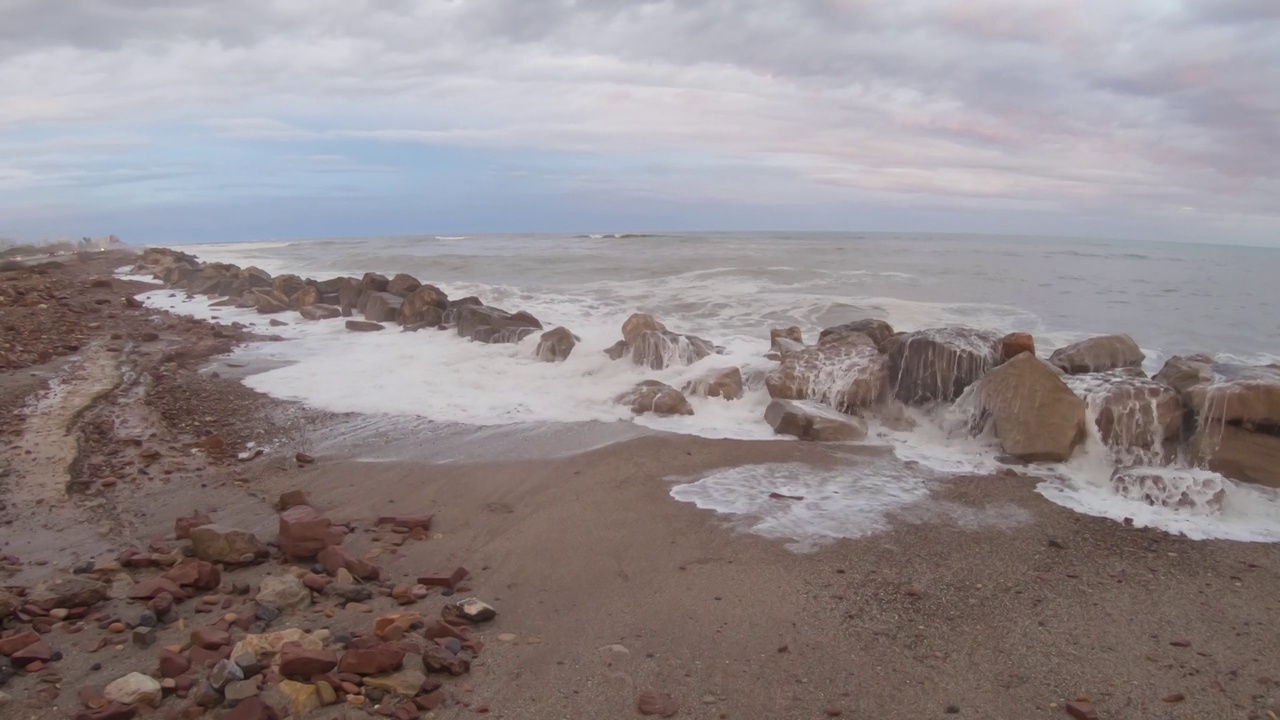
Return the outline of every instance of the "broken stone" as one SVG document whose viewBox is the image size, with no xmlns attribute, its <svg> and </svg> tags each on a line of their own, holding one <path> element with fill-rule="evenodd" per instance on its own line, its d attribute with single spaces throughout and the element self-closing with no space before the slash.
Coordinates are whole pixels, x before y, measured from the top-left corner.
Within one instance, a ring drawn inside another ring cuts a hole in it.
<svg viewBox="0 0 1280 720">
<path fill-rule="evenodd" d="M 240 667 L 228 659 L 222 659 L 217 662 L 209 673 L 208 678 L 209 683 L 216 689 L 221 690 L 226 687 L 229 683 L 244 680 L 245 678 L 243 671 Z"/>
<path fill-rule="evenodd" d="M 168 649 L 162 649 L 160 653 L 159 664 L 159 669 L 160 675 L 164 678 L 176 678 L 184 674 L 190 669 L 191 663 L 186 657 L 178 653 Z"/>
<path fill-rule="evenodd" d="M 260 689 L 257 681 L 253 679 L 245 679 L 228 683 L 224 690 L 224 694 L 225 704 L 231 707 L 234 707 L 245 700 L 258 695 Z"/>
<path fill-rule="evenodd" d="M 278 655 L 284 643 L 297 643 L 308 649 L 321 649 L 323 645 L 322 641 L 299 628 L 290 628 L 270 633 L 248 635 L 238 643 L 230 653 L 230 657 L 239 658 L 246 653 L 250 654 L 263 664 Z"/>
<path fill-rule="evenodd" d="M 214 628 L 204 628 L 192 632 L 190 637 L 191 645 L 210 650 L 215 650 L 231 644 L 231 636 L 227 631 Z"/>
<path fill-rule="evenodd" d="M 281 494 L 278 499 L 276 505 L 276 509 L 281 512 L 299 506 L 311 506 L 311 504 L 303 491 L 295 489 Z"/>
<path fill-rule="evenodd" d="M 253 562 L 261 545 L 251 532 L 214 524 L 209 524 L 192 529 L 191 534 L 192 547 L 197 558 L 210 562 L 218 562 L 226 564 L 244 564 Z"/>
<path fill-rule="evenodd" d="M 336 574 L 339 569 L 346 569 L 353 577 L 365 580 L 377 580 L 381 574 L 380 568 L 355 556 L 340 545 L 332 545 L 320 551 L 317 559 L 330 574 Z"/>
<path fill-rule="evenodd" d="M 297 680 L 311 680 L 314 676 L 321 675 L 335 669 L 338 663 L 338 657 L 335 651 L 322 649 L 308 649 L 296 643 L 287 643 L 282 646 L 280 654 L 279 671 L 284 677 Z"/>
<path fill-rule="evenodd" d="M 9 655 L 13 665 L 26 668 L 28 672 L 35 672 L 53 659 L 54 652 L 47 642 L 43 640 L 38 640 Z"/>
<path fill-rule="evenodd" d="M 259 697 L 254 696 L 246 699 L 241 702 L 222 719 L 224 720 L 281 720 L 280 714 L 274 708 Z"/>
<path fill-rule="evenodd" d="M 203 560 L 191 560 L 175 566 L 164 574 L 163 578 L 172 582 L 181 587 L 190 587 L 202 590 L 214 590 L 220 586 L 222 577 L 220 569 L 211 563 Z"/>
<path fill-rule="evenodd" d="M 194 528 L 214 523 L 212 518 L 206 514 L 195 511 L 192 515 L 178 518 L 175 520 L 174 529 L 176 539 L 181 540 L 189 539 L 191 532 Z"/>
<path fill-rule="evenodd" d="M 366 688 L 377 688 L 400 696 L 413 697 L 418 693 L 426 679 L 425 675 L 417 670 L 409 669 L 402 669 L 395 672 L 378 674 L 365 677 L 363 683 Z"/>
<path fill-rule="evenodd" d="M 293 575 L 276 575 L 264 577 L 260 582 L 258 592 L 255 598 L 259 604 L 264 604 L 283 612 L 298 607 L 309 605 L 311 600 L 310 590 L 305 586 L 301 579 Z"/>
<path fill-rule="evenodd" d="M 395 528 L 402 528 L 410 530 L 420 528 L 430 531 L 433 515 L 428 514 L 426 515 L 404 517 L 390 516 L 379 517 L 376 525 L 389 525 Z"/>
<path fill-rule="evenodd" d="M 70 576 L 47 580 L 36 586 L 29 594 L 27 598 L 28 603 L 47 612 L 55 608 L 89 607 L 107 599 L 109 592 L 108 585 L 82 577 Z"/>
<path fill-rule="evenodd" d="M 1099 720 L 1098 714 L 1091 703 L 1087 701 L 1077 700 L 1066 703 L 1065 710 L 1070 716 L 1076 720 Z"/>
<path fill-rule="evenodd" d="M 343 655 L 337 668 L 338 672 L 364 676 L 387 673 L 397 670 L 402 666 L 405 655 L 405 650 L 389 644 L 383 644 L 371 648 L 363 649 L 349 649 Z"/>
<path fill-rule="evenodd" d="M 291 680 L 284 680 L 279 683 L 278 688 L 288 699 L 292 710 L 291 717 L 296 718 L 302 718 L 321 707 L 320 699 L 315 686 L 310 684 L 296 682 Z"/>
<path fill-rule="evenodd" d="M 469 598 L 460 601 L 451 606 L 456 612 L 456 616 L 473 623 L 485 622 L 494 618 L 497 614 L 495 609 L 477 598 Z"/>
<path fill-rule="evenodd" d="M 151 646 L 156 642 L 157 636 L 155 626 L 141 626 L 134 629 L 132 633 L 132 638 L 133 644 L 139 647 L 146 648 Z"/>
<path fill-rule="evenodd" d="M 397 641 L 416 625 L 424 622 L 424 618 L 420 613 L 392 613 L 381 616 L 374 621 L 374 635 L 380 639 L 387 641 Z"/>
<path fill-rule="evenodd" d="M 463 567 L 458 567 L 447 574 L 425 576 L 417 578 L 417 583 L 430 587 L 441 587 L 451 590 L 455 590 L 464 579 L 469 576 L 469 572 Z"/>
<path fill-rule="evenodd" d="M 160 683 L 155 679 L 141 673 L 133 672 L 108 684 L 103 692 L 104 697 L 110 701 L 133 705 L 145 705 L 151 707 L 157 707 L 162 697 L 162 689 Z"/>
<path fill-rule="evenodd" d="M 292 559 L 306 559 L 313 558 L 328 546 L 341 544 L 344 533 L 338 528 L 334 527 L 330 519 L 321 515 L 309 505 L 297 505 L 282 512 L 279 517 L 279 534 L 277 543 L 284 554 Z"/>
</svg>

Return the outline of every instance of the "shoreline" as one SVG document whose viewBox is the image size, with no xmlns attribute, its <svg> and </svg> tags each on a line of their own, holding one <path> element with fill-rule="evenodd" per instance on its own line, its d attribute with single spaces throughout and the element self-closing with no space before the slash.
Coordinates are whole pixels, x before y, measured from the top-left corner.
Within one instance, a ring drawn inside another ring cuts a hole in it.
<svg viewBox="0 0 1280 720">
<path fill-rule="evenodd" d="M 269 545 L 270 559 L 239 570 L 223 566 L 223 582 L 202 593 L 221 598 L 217 613 L 201 613 L 199 598 L 177 605 L 180 621 L 160 624 L 156 644 L 144 649 L 100 626 L 113 618 L 131 626 L 147 604 L 125 596 L 163 569 L 118 562 L 129 548 L 156 556 L 189 546 L 172 538 L 175 520 L 201 510 L 219 523 L 253 532 L 263 542 L 276 541 L 279 495 L 301 488 L 318 512 L 353 528 L 344 545 L 390 578 L 369 586 L 369 614 L 324 591 L 268 627 L 370 635 L 370 625 L 379 615 L 416 611 L 431 623 L 452 600 L 438 592 L 399 606 L 392 586 L 460 565 L 470 570 L 469 591 L 497 609 L 498 617 L 467 632 L 485 644 L 461 678 L 427 673 L 442 682 L 442 704 L 415 717 L 639 717 L 636 698 L 647 689 L 670 696 L 679 706 L 677 718 L 1069 718 L 1064 706 L 1086 696 L 1102 718 L 1257 717 L 1280 711 L 1274 668 L 1280 665 L 1267 620 L 1280 608 L 1280 563 L 1271 544 L 1192 540 L 1073 513 L 1034 492 L 1035 479 L 1015 476 L 959 477 L 886 513 L 886 528 L 796 554 L 783 541 L 744 532 L 741 519 L 701 510 L 671 497 L 674 478 L 696 479 L 731 467 L 800 464 L 859 477 L 875 466 L 876 459 L 818 443 L 715 440 L 647 431 L 584 452 L 557 452 L 581 443 L 580 428 L 558 441 L 532 436 L 525 459 L 502 430 L 451 430 L 429 456 L 410 453 L 363 463 L 358 447 L 386 435 L 376 424 L 356 435 L 344 424 L 362 420 L 317 412 L 246 389 L 232 373 L 209 369 L 208 358 L 249 337 L 235 329 L 128 306 L 123 300 L 136 286 L 117 280 L 100 290 L 125 309 L 86 334 L 85 347 L 105 350 L 122 377 L 146 378 L 63 405 L 68 424 L 52 423 L 45 436 L 25 436 L 43 449 L 69 446 L 80 461 L 62 484 L 73 492 L 26 497 L 13 470 L 0 480 L 6 506 L 0 555 L 17 555 L 0 587 L 32 589 L 44 578 L 91 577 L 108 583 L 111 597 L 94 607 L 95 619 L 78 631 L 74 621 L 4 620 L 5 637 L 27 626 L 48 627 L 44 637 L 63 656 L 37 672 L 19 672 L 0 691 L 11 697 L 0 713 L 16 719 L 75 717 L 91 710 L 77 699 L 77 690 L 104 686 L 129 673 L 155 674 L 161 646 L 180 645 L 190 655 L 190 630 L 218 624 L 222 612 L 253 614 L 252 595 L 237 595 L 234 585 L 257 585 L 309 562 L 287 562 Z M 85 379 L 85 353 L 1 376 L 5 409 L 38 396 L 44 380 L 61 379 L 66 387 L 96 387 Z M 390 532 L 375 522 L 382 515 L 435 515 L 426 540 Z M 6 414 L 3 468 L 21 464 L 23 435 L 32 417 Z M 307 718 L 366 717 L 378 705 L 399 706 L 392 700 L 343 702 L 306 712 Z M 74 268 L 46 279 L 59 288 L 81 288 L 111 271 L 107 263 Z M 285 710 L 290 702 L 268 670 L 259 698 Z M 165 688 L 158 717 L 199 706 Z M 103 640 L 124 639 L 122 650 L 91 650 Z M 96 569 L 84 577 L 68 572 L 90 559 Z M 269 450 L 241 463 L 250 442 Z M 227 708 L 204 710 L 205 717 L 227 718 Z M 410 424 L 402 434 L 411 449 L 416 436 Z M 252 633 L 229 625 L 233 640 Z M 421 629 L 409 635 L 422 653 Z M 157 339 L 123 341 L 155 331 Z"/>
</svg>

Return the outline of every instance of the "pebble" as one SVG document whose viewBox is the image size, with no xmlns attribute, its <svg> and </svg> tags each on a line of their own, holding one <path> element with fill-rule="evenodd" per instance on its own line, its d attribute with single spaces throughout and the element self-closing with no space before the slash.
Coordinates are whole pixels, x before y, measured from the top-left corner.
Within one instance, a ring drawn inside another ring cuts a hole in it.
<svg viewBox="0 0 1280 720">
<path fill-rule="evenodd" d="M 828 717 L 838 717 L 843 715 L 843 708 L 834 705 L 826 708 L 825 713 Z"/>
<path fill-rule="evenodd" d="M 110 624 L 107 628 L 108 631 L 115 634 L 123 633 L 127 629 L 125 625 L 119 622 L 115 622 Z"/>
<path fill-rule="evenodd" d="M 516 640 L 517 636 L 511 633 L 502 633 L 497 636 L 498 640 L 502 642 L 512 642 Z"/>
</svg>

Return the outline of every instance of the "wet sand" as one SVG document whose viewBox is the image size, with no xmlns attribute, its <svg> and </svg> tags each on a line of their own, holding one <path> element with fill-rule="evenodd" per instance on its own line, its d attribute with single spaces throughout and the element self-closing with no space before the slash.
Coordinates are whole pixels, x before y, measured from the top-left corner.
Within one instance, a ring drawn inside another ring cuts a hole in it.
<svg viewBox="0 0 1280 720">
<path fill-rule="evenodd" d="M 221 374 L 216 361 L 177 366 L 153 382 L 68 404 L 68 422 L 10 413 L 0 467 L 7 468 L 0 552 L 24 561 L 0 577 L 0 585 L 27 585 L 88 559 L 109 560 L 126 547 L 172 536 L 174 519 L 203 508 L 218 521 L 275 539 L 277 495 L 301 487 L 319 510 L 358 529 L 346 544 L 400 579 L 466 566 L 472 590 L 500 613 L 477 631 L 486 644 L 467 677 L 450 683 L 451 702 L 424 717 L 471 718 L 484 705 L 493 718 L 637 718 L 636 697 L 649 688 L 674 697 L 682 718 L 1067 718 L 1064 702 L 1087 696 L 1102 718 L 1268 718 L 1280 711 L 1280 653 L 1274 621 L 1280 608 L 1280 551 L 1274 545 L 1193 541 L 1072 513 L 1035 494 L 1032 480 L 1015 477 L 958 478 L 891 516 L 888 531 L 797 555 L 781 541 L 750 535 L 728 518 L 670 498 L 671 481 L 742 464 L 796 462 L 857 471 L 874 460 L 799 442 L 748 443 L 656 434 L 557 437 L 406 425 L 392 438 L 354 418 L 334 418 L 256 396 Z M 64 654 L 56 693 L 34 676 L 20 675 L 0 690 L 14 697 L 3 717 L 72 717 L 79 686 L 105 683 L 130 671 L 154 672 L 154 651 L 133 647 L 89 653 L 101 632 L 63 633 L 50 634 Z M 58 463 L 31 464 L 25 451 L 62 453 L 71 439 L 81 464 L 136 463 L 151 470 L 110 484 Z M 436 514 L 431 539 L 394 546 L 372 521 L 380 515 Z M 282 618 L 281 625 L 341 630 L 367 625 L 373 616 L 338 611 L 333 618 L 306 611 Z M 99 355 L 85 353 L 43 368 L 81 393 Z M 2 379 L 5 409 L 35 398 L 40 384 L 28 368 Z M 117 457 L 95 418 L 128 418 L 128 458 Z M 251 582 L 284 566 L 275 558 L 262 566 L 226 574 L 227 582 Z M 212 432 L 228 444 L 223 456 L 192 454 L 193 444 Z M 268 454 L 243 464 L 233 458 L 249 441 L 267 444 Z M 124 368 L 151 367 L 133 349 L 111 355 Z M 364 717 L 366 711 L 342 706 L 320 710 L 313 717 Z M 444 599 L 434 595 L 409 609 L 436 615 Z M 109 611 L 128 618 L 138 608 L 114 599 Z M 292 460 L 298 450 L 318 456 L 305 468 Z M 168 628 L 159 644 L 180 640 L 185 631 Z M 147 447 L 160 454 L 148 462 L 130 459 Z M 375 613 L 395 608 L 387 598 L 375 598 Z M 171 697 L 159 712 L 185 705 Z"/>
</svg>

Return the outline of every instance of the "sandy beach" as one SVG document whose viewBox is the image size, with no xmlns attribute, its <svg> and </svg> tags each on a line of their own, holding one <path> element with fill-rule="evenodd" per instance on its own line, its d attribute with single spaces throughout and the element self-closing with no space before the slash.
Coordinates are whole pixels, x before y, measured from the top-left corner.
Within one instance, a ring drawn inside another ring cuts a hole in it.
<svg viewBox="0 0 1280 720">
<path fill-rule="evenodd" d="M 268 625 L 359 639 L 387 612 L 414 612 L 431 624 L 459 597 L 438 590 L 403 605 L 397 587 L 463 566 L 466 591 L 499 613 L 465 633 L 483 644 L 464 676 L 430 674 L 441 704 L 413 717 L 458 718 L 480 714 L 511 719 L 640 717 L 640 695 L 658 692 L 678 718 L 1070 718 L 1091 708 L 1098 718 L 1275 718 L 1280 711 L 1280 651 L 1273 622 L 1280 608 L 1280 555 L 1271 544 L 1198 541 L 1073 513 L 1034 492 L 1034 480 L 1012 474 L 955 480 L 891 514 L 886 530 L 801 553 L 670 495 L 673 484 L 724 468 L 761 463 L 798 463 L 856 471 L 875 459 L 813 443 L 719 440 L 602 426 L 559 440 L 454 430 L 394 441 L 348 431 L 354 420 L 267 398 L 245 388 L 217 355 L 252 337 L 246 330 L 178 317 L 126 301 L 148 287 L 110 277 L 127 259 L 108 253 L 54 267 L 0 273 L 0 287 L 23 289 L 0 307 L 7 346 L 35 351 L 12 355 L 0 381 L 4 449 L 0 459 L 0 584 L 20 599 L 0 641 L 34 629 L 58 656 L 0 674 L 4 718 L 102 718 L 101 688 L 129 673 L 155 674 L 161 647 L 190 651 L 193 629 L 222 626 L 235 642 L 266 627 L 243 628 L 227 613 L 260 620 L 246 587 L 315 563 L 286 560 L 275 546 L 280 495 L 300 489 L 317 512 L 350 529 L 344 547 L 382 570 L 365 601 L 351 602 L 322 591 Z M 262 563 L 223 570 L 219 585 L 178 606 L 148 644 L 131 641 L 147 601 L 128 598 L 138 584 L 187 559 L 174 522 L 197 511 L 268 542 Z M 51 616 L 24 594 L 53 577 L 91 577 L 109 587 L 109 597 L 77 618 Z M 156 717 L 236 717 L 236 709 L 200 707 L 195 691 L 165 686 Z M 363 699 L 317 707 L 308 718 L 356 718 L 395 704 Z M 396 533 L 378 518 L 433 515 L 429 533 Z M 421 669 L 421 647 L 434 643 L 416 627 L 406 668 Z M 261 699 L 288 713 L 291 700 L 269 684 Z M 368 462 L 372 442 L 396 448 L 396 459 Z"/>
</svg>

